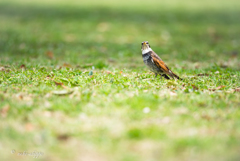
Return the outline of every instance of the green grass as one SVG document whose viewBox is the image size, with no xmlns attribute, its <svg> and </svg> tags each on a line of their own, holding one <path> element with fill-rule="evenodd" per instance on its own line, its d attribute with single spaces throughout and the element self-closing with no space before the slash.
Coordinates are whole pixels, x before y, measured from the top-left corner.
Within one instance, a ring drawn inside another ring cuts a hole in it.
<svg viewBox="0 0 240 161">
<path fill-rule="evenodd" d="M 44 152 L 37 160 L 74 160 L 101 161 L 105 160 L 128 161 L 154 161 L 163 160 L 176 161 L 183 160 L 232 161 L 239 160 L 240 140 L 240 91 L 240 44 L 240 24 L 239 20 L 240 10 L 240 2 L 236 0 L 224 1 L 211 1 L 203 0 L 198 2 L 186 0 L 180 2 L 175 0 L 167 1 L 158 1 L 154 0 L 112 1 L 108 0 L 100 1 L 89 0 L 84 2 L 47 0 L 38 1 L 22 0 L 0 1 L 0 156 L 0 160 L 36 160 L 33 156 L 19 156 L 18 152 Z M 141 42 L 148 40 L 152 47 L 173 71 L 182 77 L 183 81 L 166 80 L 154 77 L 141 60 Z M 15 153 L 10 152 L 14 149 Z"/>
</svg>

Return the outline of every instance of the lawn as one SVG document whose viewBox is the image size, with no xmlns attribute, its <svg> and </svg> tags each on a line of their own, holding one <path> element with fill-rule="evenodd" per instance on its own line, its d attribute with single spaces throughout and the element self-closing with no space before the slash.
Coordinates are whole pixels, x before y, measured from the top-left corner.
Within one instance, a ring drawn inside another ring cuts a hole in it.
<svg viewBox="0 0 240 161">
<path fill-rule="evenodd" d="M 174 0 L 166 1 L 148 0 L 116 1 L 106 0 L 100 1 L 88 0 L 83 2 L 74 0 L 69 1 L 59 0 L 1 0 L 0 5 L 0 156 L 1 161 L 33 160 L 48 161 L 72 160 L 93 161 L 180 161 L 240 161 L 240 87 L 240 0 L 235 0 L 209 0 L 196 1 L 186 0 L 180 1 Z M 155 77 L 143 63 L 141 53 L 141 41 L 149 41 L 152 48 L 176 74 L 184 80 L 167 80 Z"/>
</svg>

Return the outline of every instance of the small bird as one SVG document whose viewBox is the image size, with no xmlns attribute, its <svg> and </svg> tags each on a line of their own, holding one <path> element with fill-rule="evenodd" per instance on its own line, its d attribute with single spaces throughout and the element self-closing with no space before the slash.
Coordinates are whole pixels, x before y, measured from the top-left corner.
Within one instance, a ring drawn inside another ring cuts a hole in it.
<svg viewBox="0 0 240 161">
<path fill-rule="evenodd" d="M 142 54 L 143 60 L 144 62 L 151 71 L 155 73 L 155 77 L 157 77 L 158 73 L 162 78 L 162 76 L 167 79 L 170 79 L 169 76 L 173 79 L 175 78 L 180 79 L 179 76 L 172 72 L 168 67 L 156 53 L 151 49 L 149 44 L 148 41 L 143 41 L 141 51 L 142 49 Z"/>
</svg>

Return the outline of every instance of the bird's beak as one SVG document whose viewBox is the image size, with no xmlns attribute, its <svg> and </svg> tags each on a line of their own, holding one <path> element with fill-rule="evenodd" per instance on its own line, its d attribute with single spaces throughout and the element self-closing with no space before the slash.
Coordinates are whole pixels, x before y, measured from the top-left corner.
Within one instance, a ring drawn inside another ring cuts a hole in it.
<svg viewBox="0 0 240 161">
<path fill-rule="evenodd" d="M 148 48 L 148 46 L 146 42 L 143 42 L 142 46 L 142 50 L 144 50 Z"/>
<path fill-rule="evenodd" d="M 142 50 L 144 50 L 148 48 L 148 46 L 146 42 L 143 42 L 142 46 Z"/>
</svg>

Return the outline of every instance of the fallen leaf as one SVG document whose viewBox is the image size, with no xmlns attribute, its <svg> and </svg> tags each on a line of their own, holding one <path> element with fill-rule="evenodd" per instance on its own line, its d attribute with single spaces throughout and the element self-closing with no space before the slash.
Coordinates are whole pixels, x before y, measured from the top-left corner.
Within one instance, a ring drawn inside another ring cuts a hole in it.
<svg viewBox="0 0 240 161">
<path fill-rule="evenodd" d="M 17 96 L 16 97 L 21 100 L 23 100 L 23 94 L 19 93 L 15 95 Z"/>
<path fill-rule="evenodd" d="M 56 86 L 63 86 L 63 83 L 54 81 Z"/>
<path fill-rule="evenodd" d="M 207 90 L 212 91 L 220 90 L 226 87 L 227 86 L 222 85 L 220 86 L 218 86 L 218 87 L 214 89 L 210 89 L 210 88 Z"/>
<path fill-rule="evenodd" d="M 219 90 L 226 87 L 225 85 L 220 85 L 222 86 L 219 86 L 215 89 Z"/>
<path fill-rule="evenodd" d="M 46 54 L 47 57 L 51 59 L 53 59 L 54 55 L 53 52 L 49 51 L 47 51 Z"/>
<path fill-rule="evenodd" d="M 209 74 L 205 73 L 201 73 L 196 76 L 209 76 Z"/>
<path fill-rule="evenodd" d="M 54 77 L 53 73 L 52 75 L 48 75 L 47 74 L 46 79 L 52 79 L 53 80 L 52 76 L 53 77 Z"/>
<path fill-rule="evenodd" d="M 207 90 L 211 91 L 215 91 L 217 89 L 212 89 L 210 88 Z"/>
<path fill-rule="evenodd" d="M 21 68 L 25 68 L 27 67 L 23 64 L 19 67 Z"/>
<path fill-rule="evenodd" d="M 7 115 L 10 108 L 10 106 L 9 105 L 5 105 L 5 107 L 4 105 L 0 111 L 2 117 L 5 118 Z"/>
<path fill-rule="evenodd" d="M 57 136 L 57 139 L 61 141 L 65 141 L 69 139 L 69 135 L 65 134 L 61 134 Z"/>
<path fill-rule="evenodd" d="M 62 69 L 62 66 L 57 65 L 56 68 L 56 69 L 60 69 L 58 70 Z"/>
<path fill-rule="evenodd" d="M 107 71 L 107 74 L 111 74 L 111 72 L 109 71 Z"/>
<path fill-rule="evenodd" d="M 63 67 L 68 67 L 68 68 L 72 67 L 70 64 L 66 63 L 65 64 L 64 62 Z"/>
<path fill-rule="evenodd" d="M 56 86 L 60 86 L 66 89 L 70 89 L 61 82 L 58 82 L 54 81 Z"/>
<path fill-rule="evenodd" d="M 198 90 L 198 87 L 193 84 L 191 85 L 193 89 L 194 90 Z"/>
</svg>

